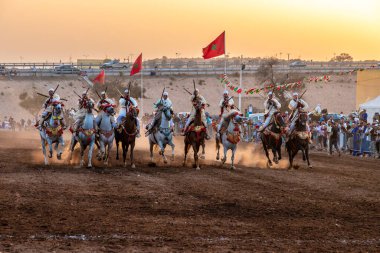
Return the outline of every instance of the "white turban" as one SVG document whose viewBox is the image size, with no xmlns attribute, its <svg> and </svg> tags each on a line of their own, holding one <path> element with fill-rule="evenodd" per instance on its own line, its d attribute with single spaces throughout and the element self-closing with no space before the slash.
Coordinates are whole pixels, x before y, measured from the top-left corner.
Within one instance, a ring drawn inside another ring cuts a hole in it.
<svg viewBox="0 0 380 253">
<path fill-rule="evenodd" d="M 129 95 L 129 90 L 127 89 L 125 89 L 124 93 L 128 93 Z"/>
<path fill-rule="evenodd" d="M 273 95 L 273 92 L 271 91 L 269 91 L 268 95 Z"/>
<path fill-rule="evenodd" d="M 102 90 L 101 95 L 105 95 L 106 93 L 107 92 L 103 91 Z"/>
<path fill-rule="evenodd" d="M 54 90 L 55 89 L 51 88 L 49 90 L 50 93 L 51 91 L 54 92 Z"/>
<path fill-rule="evenodd" d="M 298 96 L 298 94 L 299 93 L 295 92 L 294 91 L 293 96 Z"/>
<path fill-rule="evenodd" d="M 165 91 L 163 94 L 163 96 L 168 96 L 168 92 Z"/>
<path fill-rule="evenodd" d="M 229 93 L 226 89 L 223 94 L 228 95 Z"/>
<path fill-rule="evenodd" d="M 87 93 L 88 92 L 84 91 L 83 90 L 82 95 L 87 95 Z"/>
</svg>

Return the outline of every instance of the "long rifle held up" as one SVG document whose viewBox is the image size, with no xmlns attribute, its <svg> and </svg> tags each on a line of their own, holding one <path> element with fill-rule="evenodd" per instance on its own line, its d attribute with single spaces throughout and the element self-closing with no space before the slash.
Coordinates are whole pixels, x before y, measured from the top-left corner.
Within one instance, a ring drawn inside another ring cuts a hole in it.
<svg viewBox="0 0 380 253">
<path fill-rule="evenodd" d="M 185 91 L 191 95 L 194 95 L 192 93 L 185 88 L 183 88 Z"/>
<path fill-rule="evenodd" d="M 53 93 L 54 95 L 60 85 L 58 84 L 56 88 L 54 89 Z"/>
<path fill-rule="evenodd" d="M 194 92 L 196 90 L 196 86 L 194 78 L 193 80 Z"/>
</svg>

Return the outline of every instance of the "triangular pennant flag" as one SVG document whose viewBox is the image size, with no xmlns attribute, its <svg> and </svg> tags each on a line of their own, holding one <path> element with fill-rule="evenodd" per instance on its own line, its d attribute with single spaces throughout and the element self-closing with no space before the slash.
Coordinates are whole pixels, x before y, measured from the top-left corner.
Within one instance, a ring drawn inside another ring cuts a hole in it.
<svg viewBox="0 0 380 253">
<path fill-rule="evenodd" d="M 104 70 L 100 70 L 102 71 L 93 79 L 93 83 L 97 83 L 104 84 L 105 82 L 105 72 Z"/>
</svg>

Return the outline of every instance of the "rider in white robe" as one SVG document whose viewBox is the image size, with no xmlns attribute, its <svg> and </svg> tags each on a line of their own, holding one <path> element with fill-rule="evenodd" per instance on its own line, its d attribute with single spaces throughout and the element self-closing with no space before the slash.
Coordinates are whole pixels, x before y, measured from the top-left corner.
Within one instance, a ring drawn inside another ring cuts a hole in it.
<svg viewBox="0 0 380 253">
<path fill-rule="evenodd" d="M 271 90 L 268 94 L 268 98 L 265 100 L 264 105 L 266 118 L 264 123 L 260 128 L 258 131 L 261 132 L 265 130 L 269 125 L 272 122 L 274 113 L 278 112 L 281 107 L 281 105 L 278 101 L 278 100 L 273 97 L 273 93 Z"/>
<path fill-rule="evenodd" d="M 124 94 L 119 100 L 119 107 L 120 105 L 119 115 L 117 119 L 117 124 L 120 125 L 125 117 L 126 117 L 127 112 L 127 108 L 129 110 L 130 106 L 132 106 L 138 109 L 138 105 L 136 100 L 134 98 L 130 97 L 130 94 L 128 89 L 127 88 L 124 92 Z M 140 138 L 140 122 L 137 116 L 136 115 L 137 132 L 136 137 Z"/>
</svg>

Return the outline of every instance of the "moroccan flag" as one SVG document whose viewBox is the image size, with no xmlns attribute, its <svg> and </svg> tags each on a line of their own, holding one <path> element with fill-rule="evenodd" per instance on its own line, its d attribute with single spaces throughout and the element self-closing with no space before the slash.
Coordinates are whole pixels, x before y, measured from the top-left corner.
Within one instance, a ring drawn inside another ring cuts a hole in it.
<svg viewBox="0 0 380 253">
<path fill-rule="evenodd" d="M 142 52 L 135 61 L 132 67 L 130 74 L 130 76 L 134 76 L 133 75 L 140 72 L 142 68 Z"/>
<path fill-rule="evenodd" d="M 105 72 L 104 70 L 100 70 L 102 71 L 97 75 L 93 81 L 94 83 L 98 83 L 103 84 L 105 83 Z"/>
<path fill-rule="evenodd" d="M 203 58 L 206 59 L 207 59 L 219 56 L 225 54 L 225 32 L 222 33 L 222 34 L 217 37 L 214 41 L 210 43 L 207 47 L 203 48 Z"/>
</svg>

